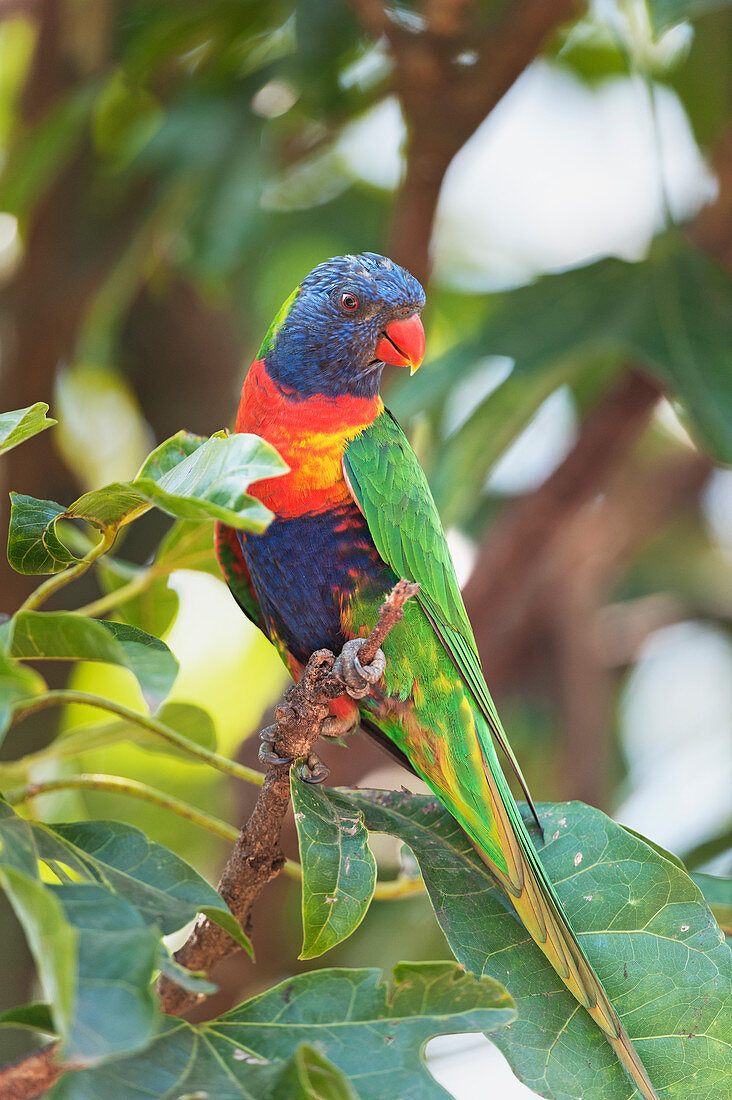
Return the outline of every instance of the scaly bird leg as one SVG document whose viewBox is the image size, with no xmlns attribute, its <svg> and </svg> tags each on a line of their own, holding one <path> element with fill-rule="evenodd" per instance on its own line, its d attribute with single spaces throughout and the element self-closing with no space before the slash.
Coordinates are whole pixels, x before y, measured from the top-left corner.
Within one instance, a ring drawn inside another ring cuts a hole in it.
<svg viewBox="0 0 732 1100">
<path fill-rule="evenodd" d="M 356 638 L 345 643 L 340 654 L 335 663 L 333 671 L 343 679 L 349 696 L 355 699 L 360 699 L 367 695 L 383 675 L 386 667 L 386 659 L 382 649 L 377 649 L 372 661 L 364 666 L 359 660 L 358 654 L 368 639 Z"/>
</svg>

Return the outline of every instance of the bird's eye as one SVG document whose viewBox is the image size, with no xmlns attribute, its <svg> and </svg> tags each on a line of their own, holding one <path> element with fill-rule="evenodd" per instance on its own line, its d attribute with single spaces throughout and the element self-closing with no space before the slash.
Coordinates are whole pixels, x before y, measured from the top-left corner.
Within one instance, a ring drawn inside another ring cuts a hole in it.
<svg viewBox="0 0 732 1100">
<path fill-rule="evenodd" d="M 340 303 L 343 309 L 350 312 L 357 310 L 359 305 L 358 299 L 352 294 L 346 292 L 341 295 Z"/>
</svg>

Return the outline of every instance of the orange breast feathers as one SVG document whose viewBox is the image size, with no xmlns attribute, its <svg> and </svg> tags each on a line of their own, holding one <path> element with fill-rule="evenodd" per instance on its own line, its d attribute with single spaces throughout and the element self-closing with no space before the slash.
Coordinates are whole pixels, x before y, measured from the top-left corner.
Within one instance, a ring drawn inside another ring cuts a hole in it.
<svg viewBox="0 0 732 1100">
<path fill-rule="evenodd" d="M 236 424 L 236 431 L 257 434 L 272 444 L 290 468 L 289 473 L 277 478 L 262 479 L 252 484 L 248 491 L 281 518 L 290 518 L 339 506 L 351 499 L 342 468 L 342 457 L 346 444 L 373 421 L 383 410 L 383 403 L 378 395 L 372 398 L 315 396 L 308 398 L 298 397 L 272 380 L 267 372 L 264 360 L 256 360 L 250 368 L 244 383 Z"/>
</svg>

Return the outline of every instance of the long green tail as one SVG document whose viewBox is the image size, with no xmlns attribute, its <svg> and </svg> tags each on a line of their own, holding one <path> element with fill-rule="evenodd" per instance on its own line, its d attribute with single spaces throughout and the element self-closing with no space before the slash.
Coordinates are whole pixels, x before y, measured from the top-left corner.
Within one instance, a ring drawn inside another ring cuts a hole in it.
<svg viewBox="0 0 732 1100">
<path fill-rule="evenodd" d="M 365 700 L 369 717 L 402 751 L 465 831 L 484 862 L 511 901 L 525 927 L 571 993 L 602 1030 L 640 1095 L 647 1100 L 659 1100 L 645 1069 L 604 988 L 581 947 L 535 849 L 499 763 L 488 725 L 430 626 L 429 633 L 421 610 L 408 611 L 383 647 L 388 651 L 383 695 L 376 705 Z"/>
</svg>

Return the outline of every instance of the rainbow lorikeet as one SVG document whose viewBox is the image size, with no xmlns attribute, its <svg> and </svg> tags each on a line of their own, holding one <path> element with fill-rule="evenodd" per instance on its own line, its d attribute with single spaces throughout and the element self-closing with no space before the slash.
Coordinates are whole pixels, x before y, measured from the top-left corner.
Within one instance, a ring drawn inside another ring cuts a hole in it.
<svg viewBox="0 0 732 1100">
<path fill-rule="evenodd" d="M 439 518 L 424 472 L 404 435 L 378 394 L 385 363 L 418 369 L 424 354 L 425 340 L 420 314 L 426 299 L 417 279 L 387 258 L 369 253 L 332 259 L 318 266 L 306 277 L 280 309 L 245 380 L 235 430 L 255 433 L 272 443 L 291 468 L 284 476 L 257 481 L 250 489 L 277 517 L 261 536 L 218 526 L 217 553 L 231 590 L 244 611 L 276 645 L 296 679 L 313 651 L 325 647 L 338 652 L 346 641 L 369 633 L 382 600 L 401 576 L 420 584 L 420 591 L 383 645 L 387 661 L 384 676 L 357 704 L 348 696 L 332 708 L 338 729 L 358 723 L 394 749 L 428 785 L 464 829 L 529 932 L 569 990 L 603 1030 L 641 1096 L 657 1097 L 636 1051 L 567 920 L 537 854 L 498 761 L 494 740 L 501 746 L 526 789 L 484 679 L 477 650 Z"/>
</svg>

